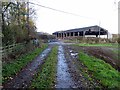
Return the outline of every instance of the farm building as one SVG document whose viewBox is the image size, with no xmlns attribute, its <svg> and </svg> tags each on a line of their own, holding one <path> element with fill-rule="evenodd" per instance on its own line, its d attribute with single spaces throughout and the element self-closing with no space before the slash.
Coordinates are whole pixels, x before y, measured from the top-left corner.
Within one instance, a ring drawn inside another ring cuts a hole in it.
<svg viewBox="0 0 120 90">
<path fill-rule="evenodd" d="M 53 35 L 55 35 L 57 39 L 58 38 L 63 38 L 61 39 L 68 37 L 76 37 L 83 36 L 81 37 L 89 36 L 93 36 L 97 37 L 103 35 L 107 35 L 107 39 L 108 37 L 108 30 L 105 29 L 96 25 L 95 26 L 91 26 L 87 27 L 79 28 L 67 30 L 54 32 Z"/>
</svg>

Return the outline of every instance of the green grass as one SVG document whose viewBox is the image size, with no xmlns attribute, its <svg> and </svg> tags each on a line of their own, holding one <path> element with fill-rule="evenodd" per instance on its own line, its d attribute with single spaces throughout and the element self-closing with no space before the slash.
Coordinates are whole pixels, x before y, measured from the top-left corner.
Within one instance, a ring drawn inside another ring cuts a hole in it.
<svg viewBox="0 0 120 90">
<path fill-rule="evenodd" d="M 107 63 L 104 62 L 104 61 L 91 56 L 89 56 L 86 54 L 82 52 L 80 52 L 79 55 L 79 59 L 87 66 L 88 70 L 88 72 L 92 73 L 93 74 L 93 78 L 94 78 L 99 81 L 102 85 L 108 88 L 120 88 L 120 72 L 119 72 L 112 67 L 112 66 Z"/>
<path fill-rule="evenodd" d="M 116 44 L 107 43 L 101 44 L 89 44 L 85 43 L 76 44 L 79 46 L 107 46 L 116 47 L 118 45 Z"/>
<path fill-rule="evenodd" d="M 57 60 L 57 52 L 58 48 L 57 50 L 58 47 L 54 47 L 54 49 L 53 47 L 51 52 L 45 61 L 45 62 L 42 67 L 42 70 L 39 70 L 37 74 L 36 73 L 35 77 L 32 82 L 30 88 L 50 88 L 54 87 L 56 74 L 56 70 L 57 66 L 56 68 Z"/>
<path fill-rule="evenodd" d="M 16 75 L 20 70 L 24 67 L 38 55 L 48 46 L 45 44 L 43 44 L 41 48 L 37 48 L 33 51 L 29 53 L 24 55 L 17 59 L 13 62 L 3 65 L 2 70 L 2 83 L 3 83 L 9 79 L 13 77 L 12 76 Z"/>
</svg>

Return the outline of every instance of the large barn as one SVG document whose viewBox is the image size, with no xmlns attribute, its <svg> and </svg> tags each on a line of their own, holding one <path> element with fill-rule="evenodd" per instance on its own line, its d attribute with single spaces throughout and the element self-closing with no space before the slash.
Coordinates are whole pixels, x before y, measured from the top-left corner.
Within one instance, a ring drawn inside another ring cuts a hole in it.
<svg viewBox="0 0 120 90">
<path fill-rule="evenodd" d="M 83 36 L 83 37 L 91 35 L 94 36 L 99 37 L 97 36 L 103 35 L 107 35 L 107 39 L 108 37 L 108 30 L 105 29 L 96 25 L 95 26 L 91 26 L 87 27 L 79 28 L 67 30 L 54 32 L 53 35 L 57 36 L 55 37 L 57 38 L 61 38 L 70 37 L 74 37 Z"/>
</svg>

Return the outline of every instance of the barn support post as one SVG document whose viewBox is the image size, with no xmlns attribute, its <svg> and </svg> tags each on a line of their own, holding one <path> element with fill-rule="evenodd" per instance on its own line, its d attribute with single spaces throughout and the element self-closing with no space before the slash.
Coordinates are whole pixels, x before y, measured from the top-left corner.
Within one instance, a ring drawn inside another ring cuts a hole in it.
<svg viewBox="0 0 120 90">
<path fill-rule="evenodd" d="M 64 35 L 63 31 L 62 34 L 62 40 L 64 36 Z"/>
<path fill-rule="evenodd" d="M 57 33 L 54 35 L 57 40 Z"/>
<path fill-rule="evenodd" d="M 69 34 L 70 38 L 72 35 L 71 31 Z"/>
<path fill-rule="evenodd" d="M 65 39 L 67 37 L 67 33 L 65 31 Z"/>
<path fill-rule="evenodd" d="M 65 32 L 65 38 L 67 35 L 66 34 L 68 33 Z"/>
<path fill-rule="evenodd" d="M 68 33 L 66 33 L 66 37 L 68 37 Z"/>
<path fill-rule="evenodd" d="M 69 38 L 70 37 L 70 33 L 68 33 Z"/>
<path fill-rule="evenodd" d="M 73 36 L 72 35 L 71 31 L 69 34 L 69 37 Z"/>
<path fill-rule="evenodd" d="M 62 35 L 61 36 L 61 31 L 60 34 L 60 39 Z"/>
<path fill-rule="evenodd" d="M 108 29 L 107 31 L 107 42 L 108 40 Z"/>
<path fill-rule="evenodd" d="M 62 38 L 62 33 L 60 33 L 60 38 Z"/>
<path fill-rule="evenodd" d="M 59 37 L 59 32 L 58 34 L 58 39 Z"/>
<path fill-rule="evenodd" d="M 58 39 L 59 37 L 59 32 L 58 34 Z"/>
<path fill-rule="evenodd" d="M 85 32 L 87 31 L 83 31 L 83 37 L 85 37 Z"/>
<path fill-rule="evenodd" d="M 64 37 L 64 32 L 62 32 L 62 40 Z"/>
<path fill-rule="evenodd" d="M 61 31 L 61 38 L 61 40 L 63 36 L 62 35 L 63 35 Z"/>
<path fill-rule="evenodd" d="M 57 33 L 57 38 L 59 38 L 59 33 Z"/>
<path fill-rule="evenodd" d="M 85 31 L 83 31 L 83 41 L 85 44 Z"/>
<path fill-rule="evenodd" d="M 78 31 L 78 35 L 79 37 L 79 33 Z"/>
<path fill-rule="evenodd" d="M 56 32 L 55 37 L 58 38 L 58 33 L 57 34 Z"/>
<path fill-rule="evenodd" d="M 75 32 L 73 32 L 73 36 L 75 36 Z"/>
<path fill-rule="evenodd" d="M 59 32 L 58 34 L 58 39 L 59 37 Z"/>
<path fill-rule="evenodd" d="M 64 31 L 64 37 L 66 37 L 66 33 Z"/>
</svg>

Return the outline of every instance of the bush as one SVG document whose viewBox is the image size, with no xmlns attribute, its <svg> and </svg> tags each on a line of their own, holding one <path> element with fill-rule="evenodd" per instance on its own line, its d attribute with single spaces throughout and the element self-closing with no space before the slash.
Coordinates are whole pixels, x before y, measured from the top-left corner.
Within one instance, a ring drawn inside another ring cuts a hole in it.
<svg viewBox="0 0 120 90">
<path fill-rule="evenodd" d="M 117 40 L 117 41 L 120 45 L 120 36 Z"/>
</svg>

